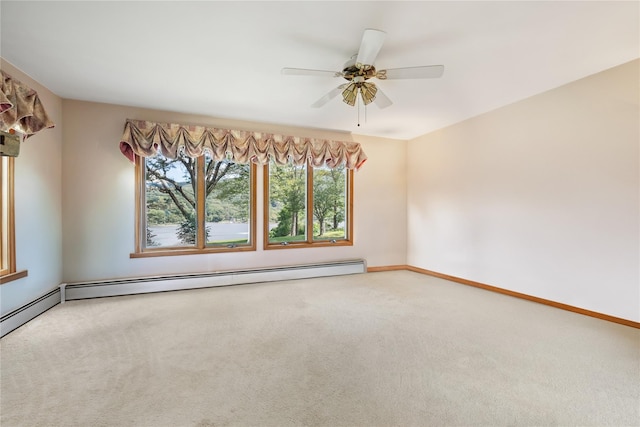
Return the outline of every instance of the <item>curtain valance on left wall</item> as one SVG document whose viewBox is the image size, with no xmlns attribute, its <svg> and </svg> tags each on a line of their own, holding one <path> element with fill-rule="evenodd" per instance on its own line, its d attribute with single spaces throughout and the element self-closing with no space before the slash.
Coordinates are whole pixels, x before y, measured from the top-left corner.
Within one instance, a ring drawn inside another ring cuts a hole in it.
<svg viewBox="0 0 640 427">
<path fill-rule="evenodd" d="M 14 131 L 18 132 L 27 138 L 44 129 L 54 127 L 54 123 L 49 118 L 38 96 L 37 92 L 26 85 L 15 79 L 5 72 L 0 69 L 0 75 L 1 79 L 0 86 L 0 131 L 11 133 Z"/>
<path fill-rule="evenodd" d="M 210 153 L 214 160 L 229 159 L 238 163 L 255 163 L 261 165 L 266 164 L 272 159 L 279 164 L 293 163 L 299 165 L 309 162 L 314 167 L 327 166 L 331 168 L 343 164 L 349 169 L 357 169 L 366 161 L 367 157 L 359 143 L 310 138 L 305 138 L 267 133 L 234 130 L 185 125 L 134 120 L 128 119 L 120 143 L 120 151 L 133 163 L 135 156 L 150 157 L 159 152 L 166 157 L 174 159 L 182 149 L 187 157 L 200 157 L 205 151 Z"/>
</svg>

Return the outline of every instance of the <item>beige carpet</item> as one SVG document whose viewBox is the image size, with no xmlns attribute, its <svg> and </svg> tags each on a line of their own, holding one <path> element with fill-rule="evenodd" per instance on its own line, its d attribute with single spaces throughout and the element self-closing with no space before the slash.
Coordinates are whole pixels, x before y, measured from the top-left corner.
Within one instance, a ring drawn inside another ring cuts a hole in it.
<svg viewBox="0 0 640 427">
<path fill-rule="evenodd" d="M 0 426 L 447 426 L 451 425 L 622 426 L 640 425 L 640 330 L 405 271 L 401 271 L 68 302 L 55 308 L 1 339 Z"/>
</svg>

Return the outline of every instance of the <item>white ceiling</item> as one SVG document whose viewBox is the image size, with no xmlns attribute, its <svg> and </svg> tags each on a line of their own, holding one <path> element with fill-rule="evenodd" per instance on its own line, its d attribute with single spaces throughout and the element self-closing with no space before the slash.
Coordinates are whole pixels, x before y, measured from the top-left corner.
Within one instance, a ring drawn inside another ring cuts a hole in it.
<svg viewBox="0 0 640 427">
<path fill-rule="evenodd" d="M 401 2 L 358 1 L 284 2 L 197 2 L 175 1 L 102 2 L 12 1 L 0 1 L 1 31 L 0 55 L 61 97 L 244 120 L 334 130 L 401 139 L 409 139 L 640 57 L 639 2 L 588 1 L 435 2 L 423 1 Z M 378 69 L 440 64 L 446 65 L 441 79 L 375 81 L 394 104 L 383 111 L 372 105 L 361 113 L 361 126 L 357 128 L 358 110 L 343 103 L 339 96 L 319 110 L 309 105 L 344 81 L 340 78 L 281 75 L 283 66 L 341 71 L 343 63 L 358 51 L 364 28 L 385 30 L 388 36 L 375 64 Z"/>
</svg>

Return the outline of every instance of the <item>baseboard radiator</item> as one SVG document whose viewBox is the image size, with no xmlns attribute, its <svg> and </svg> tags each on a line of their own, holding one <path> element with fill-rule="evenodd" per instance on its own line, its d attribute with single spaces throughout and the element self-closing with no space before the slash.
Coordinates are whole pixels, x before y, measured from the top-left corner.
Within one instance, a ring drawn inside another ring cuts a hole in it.
<svg viewBox="0 0 640 427">
<path fill-rule="evenodd" d="M 31 302 L 26 304 L 19 308 L 8 313 L 0 318 L 0 338 L 38 316 L 61 302 L 61 292 L 59 288 L 53 290 Z"/>
<path fill-rule="evenodd" d="M 328 263 L 322 263 L 307 265 L 300 265 L 205 273 L 150 277 L 66 284 L 63 288 L 63 301 L 102 297 L 116 296 L 213 287 L 308 278 L 366 273 L 366 262 L 362 260 L 348 260 Z"/>
</svg>

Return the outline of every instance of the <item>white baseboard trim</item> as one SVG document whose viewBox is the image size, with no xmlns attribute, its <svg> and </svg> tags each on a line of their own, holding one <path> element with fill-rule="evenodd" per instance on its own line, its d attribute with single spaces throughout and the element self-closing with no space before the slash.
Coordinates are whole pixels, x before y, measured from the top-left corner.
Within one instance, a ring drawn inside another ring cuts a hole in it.
<svg viewBox="0 0 640 427">
<path fill-rule="evenodd" d="M 53 307 L 61 302 L 61 293 L 59 288 L 57 288 L 37 299 L 31 302 L 26 304 L 21 307 L 6 314 L 0 318 L 0 337 L 2 337 L 36 317 Z"/>
<path fill-rule="evenodd" d="M 217 272 L 167 276 L 147 277 L 78 283 L 69 283 L 64 286 L 64 295 L 61 299 L 65 301 L 94 298 L 192 289 L 255 283 L 353 274 L 366 273 L 366 262 L 362 260 L 348 260 L 307 265 L 300 265 Z"/>
</svg>

